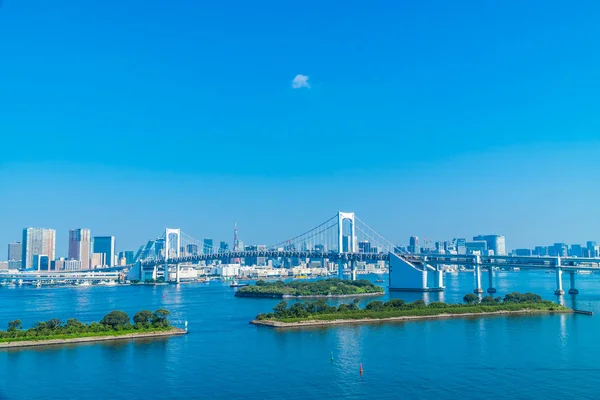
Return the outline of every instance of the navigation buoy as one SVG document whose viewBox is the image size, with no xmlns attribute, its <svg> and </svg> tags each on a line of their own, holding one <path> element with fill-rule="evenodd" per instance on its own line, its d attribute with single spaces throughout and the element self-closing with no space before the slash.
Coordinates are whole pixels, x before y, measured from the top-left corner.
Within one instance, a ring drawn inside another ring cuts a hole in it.
<svg viewBox="0 0 600 400">
<path fill-rule="evenodd" d="M 332 352 L 331 354 L 331 358 L 330 359 L 332 363 L 334 362 L 334 358 Z"/>
<path fill-rule="evenodd" d="M 360 367 L 360 373 L 362 376 L 363 372 L 363 367 L 361 362 Z"/>
</svg>

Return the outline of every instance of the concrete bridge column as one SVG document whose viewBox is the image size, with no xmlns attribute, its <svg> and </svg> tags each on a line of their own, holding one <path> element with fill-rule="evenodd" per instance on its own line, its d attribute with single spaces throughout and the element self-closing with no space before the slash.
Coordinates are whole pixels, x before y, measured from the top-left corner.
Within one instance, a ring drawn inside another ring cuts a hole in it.
<svg viewBox="0 0 600 400">
<path fill-rule="evenodd" d="M 437 288 L 442 289 L 446 286 L 444 286 L 443 277 L 443 271 L 440 267 L 436 265 L 436 284 Z"/>
<path fill-rule="evenodd" d="M 483 291 L 481 287 L 481 263 L 480 256 L 476 256 L 475 261 L 475 270 L 476 286 L 473 293 L 478 294 L 483 293 Z"/>
<path fill-rule="evenodd" d="M 562 284 L 562 270 L 559 265 L 556 269 L 556 272 L 557 288 L 555 291 L 555 295 L 563 295 L 564 293 L 563 287 Z"/>
<path fill-rule="evenodd" d="M 489 266 L 488 271 L 488 277 L 489 279 L 487 292 L 491 294 L 492 293 L 496 293 L 496 289 L 494 288 L 493 281 L 493 267 L 491 266 Z"/>
<path fill-rule="evenodd" d="M 338 262 L 338 275 L 339 279 L 344 279 L 344 263 L 342 259 L 341 258 Z"/>
<path fill-rule="evenodd" d="M 180 264 L 177 264 L 176 267 L 176 283 L 179 284 L 180 282 Z"/>
<path fill-rule="evenodd" d="M 356 261 L 351 261 L 351 279 L 352 281 L 356 281 Z"/>
<path fill-rule="evenodd" d="M 568 274 L 570 274 L 570 288 L 568 293 L 573 295 L 578 294 L 578 290 L 575 287 L 575 271 L 572 271 Z"/>
</svg>

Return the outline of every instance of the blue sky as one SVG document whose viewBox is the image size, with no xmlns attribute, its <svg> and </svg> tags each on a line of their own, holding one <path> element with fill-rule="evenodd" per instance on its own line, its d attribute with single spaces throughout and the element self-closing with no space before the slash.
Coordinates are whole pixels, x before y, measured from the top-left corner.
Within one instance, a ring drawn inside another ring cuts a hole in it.
<svg viewBox="0 0 600 400">
<path fill-rule="evenodd" d="M 334 2 L 152 1 L 4 0 L 0 12 L 0 244 L 18 239 L 23 226 L 53 227 L 58 230 L 57 253 L 64 256 L 68 228 L 89 226 L 94 234 L 115 234 L 119 250 L 136 248 L 167 226 L 180 227 L 192 236 L 231 241 L 233 223 L 237 221 L 245 243 L 274 243 L 301 232 L 341 210 L 353 211 L 392 242 L 405 242 L 411 233 L 440 240 L 483 233 L 506 234 L 509 248 L 564 241 L 600 240 L 600 215 L 597 210 L 600 143 L 599 96 L 600 49 L 598 45 L 600 3 L 585 0 L 572 4 L 555 1 L 406 1 Z M 292 80 L 299 74 L 307 76 L 309 87 L 292 88 Z"/>
</svg>

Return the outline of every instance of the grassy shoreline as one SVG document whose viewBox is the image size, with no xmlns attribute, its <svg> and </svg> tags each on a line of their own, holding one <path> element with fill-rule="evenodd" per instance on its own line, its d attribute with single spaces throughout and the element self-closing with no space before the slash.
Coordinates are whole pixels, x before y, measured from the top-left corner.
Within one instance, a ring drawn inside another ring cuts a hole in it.
<svg viewBox="0 0 600 400">
<path fill-rule="evenodd" d="M 85 343 L 105 341 L 144 338 L 153 338 L 186 334 L 186 331 L 179 328 L 169 327 L 167 328 L 162 328 L 142 330 L 130 330 L 107 332 L 100 332 L 80 334 L 66 334 L 35 338 L 7 338 L 0 340 L 0 349 L 8 349 L 25 347 Z"/>
<path fill-rule="evenodd" d="M 559 304 L 543 299 L 539 295 L 531 293 L 522 294 L 514 292 L 505 294 L 504 298 L 488 296 L 481 298 L 473 294 L 468 294 L 463 297 L 464 303 L 455 304 L 440 302 L 432 302 L 427 304 L 421 299 L 408 304 L 401 299 L 391 299 L 385 303 L 378 300 L 373 301 L 360 308 L 358 298 L 348 305 L 343 303 L 336 306 L 327 303 L 325 299 L 321 299 L 311 302 L 297 302 L 288 306 L 287 300 L 282 301 L 273 308 L 273 312 L 258 314 L 251 324 L 280 327 L 326 325 L 350 323 L 363 323 L 387 321 L 441 318 L 506 314 L 541 313 L 566 313 L 574 311 Z"/>
<path fill-rule="evenodd" d="M 413 315 L 404 315 L 392 317 L 375 318 L 363 317 L 359 318 L 323 320 L 315 319 L 304 319 L 299 321 L 287 322 L 272 319 L 251 321 L 252 324 L 277 328 L 297 328 L 321 326 L 349 325 L 354 324 L 366 324 L 392 322 L 413 321 L 437 319 L 467 318 L 472 317 L 510 315 L 554 314 L 555 313 L 572 313 L 573 311 L 567 308 L 562 309 L 550 310 L 537 309 L 503 310 L 475 312 L 449 313 L 447 311 L 437 314 Z"/>
<path fill-rule="evenodd" d="M 243 287 L 236 291 L 235 296 L 240 297 L 269 298 L 307 298 L 330 297 L 353 297 L 369 295 L 384 295 L 384 289 L 366 280 L 362 280 L 352 281 L 333 278 L 315 281 L 294 281 L 286 283 L 282 281 L 272 282 L 267 282 L 260 280 L 254 285 L 247 286 Z"/>
</svg>

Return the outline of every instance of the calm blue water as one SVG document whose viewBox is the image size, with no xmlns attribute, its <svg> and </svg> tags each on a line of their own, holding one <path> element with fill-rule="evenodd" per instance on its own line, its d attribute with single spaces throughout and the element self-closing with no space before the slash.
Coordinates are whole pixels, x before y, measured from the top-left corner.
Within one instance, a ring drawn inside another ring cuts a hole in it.
<svg viewBox="0 0 600 400">
<path fill-rule="evenodd" d="M 172 321 L 177 325 L 189 320 L 190 333 L 186 336 L 154 341 L 127 341 L 25 350 L 0 351 L 0 398 L 13 399 L 130 399 L 134 398 L 157 399 L 229 399 L 233 398 L 256 399 L 455 399 L 459 398 L 530 399 L 597 399 L 600 386 L 600 318 L 578 315 L 480 318 L 280 331 L 247 324 L 257 313 L 269 311 L 277 300 L 234 298 L 232 289 L 223 283 L 152 287 L 0 288 L 0 324 L 5 327 L 9 320 L 20 318 L 28 326 L 38 320 L 75 317 L 85 321 L 98 320 L 110 310 L 121 309 L 133 315 L 137 310 L 164 307 L 172 311 Z M 554 300 L 554 275 L 534 272 L 502 273 L 497 287 L 500 295 L 508 291 L 532 291 Z M 578 275 L 577 307 L 600 312 L 600 275 Z M 448 290 L 442 295 L 444 301 L 458 301 L 474 288 L 472 273 L 447 275 Z M 421 294 L 396 294 L 392 296 L 409 300 L 420 298 Z M 565 296 L 565 304 L 572 306 L 572 296 Z M 361 378 L 359 372 L 360 362 L 365 370 Z M 437 300 L 439 295 L 430 295 L 428 300 Z"/>
</svg>

